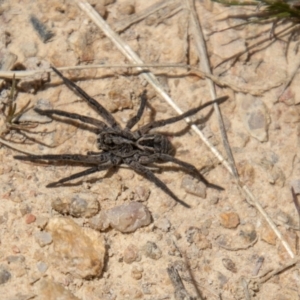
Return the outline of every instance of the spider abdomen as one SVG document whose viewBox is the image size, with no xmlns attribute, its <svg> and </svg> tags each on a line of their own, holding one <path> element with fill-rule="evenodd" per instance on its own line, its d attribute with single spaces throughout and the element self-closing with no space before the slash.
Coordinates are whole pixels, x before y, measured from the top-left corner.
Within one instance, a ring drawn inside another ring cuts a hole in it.
<svg viewBox="0 0 300 300">
<path fill-rule="evenodd" d="M 167 137 L 157 134 L 149 134 L 143 136 L 136 142 L 138 149 L 150 151 L 156 153 L 170 154 L 173 152 L 174 148 L 170 141 L 169 141 Z"/>
</svg>

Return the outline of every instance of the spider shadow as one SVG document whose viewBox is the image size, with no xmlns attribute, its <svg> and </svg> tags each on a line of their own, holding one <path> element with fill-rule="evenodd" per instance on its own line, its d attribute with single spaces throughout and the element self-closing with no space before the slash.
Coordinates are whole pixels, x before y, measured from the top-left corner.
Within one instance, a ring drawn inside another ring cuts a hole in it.
<svg viewBox="0 0 300 300">
<path fill-rule="evenodd" d="M 106 173 L 102 176 L 98 176 L 94 175 L 94 177 L 86 180 L 80 180 L 73 183 L 66 183 L 58 184 L 52 187 L 48 187 L 50 188 L 65 187 L 73 187 L 80 186 L 84 183 L 92 184 L 96 184 L 98 181 L 101 185 L 102 180 L 108 178 L 112 178 L 119 168 L 118 166 L 114 166 L 116 167 L 111 167 L 111 168 L 106 170 Z"/>
<path fill-rule="evenodd" d="M 99 134 L 99 129 L 95 127 L 87 125 L 87 124 L 80 122 L 78 122 L 74 120 L 66 118 L 63 118 L 55 116 L 51 116 L 51 118 L 52 120 L 67 124 L 83 130 L 85 130 L 97 134 L 95 135 Z"/>
<path fill-rule="evenodd" d="M 159 131 L 159 134 L 173 136 L 177 137 L 182 136 L 189 133 L 191 126 L 192 125 L 203 126 L 209 119 L 212 116 L 214 109 L 210 109 L 210 110 L 207 115 L 196 120 L 195 120 L 189 124 L 186 124 L 184 128 L 180 130 L 173 133 L 171 133 L 167 131 Z"/>
</svg>

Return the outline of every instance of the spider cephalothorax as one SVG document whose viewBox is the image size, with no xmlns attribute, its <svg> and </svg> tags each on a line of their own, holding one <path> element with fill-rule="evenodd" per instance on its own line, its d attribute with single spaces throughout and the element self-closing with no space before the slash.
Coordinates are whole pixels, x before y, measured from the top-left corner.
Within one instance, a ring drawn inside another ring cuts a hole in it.
<svg viewBox="0 0 300 300">
<path fill-rule="evenodd" d="M 171 155 L 173 147 L 167 137 L 161 134 L 149 133 L 150 130 L 159 127 L 176 122 L 192 115 L 204 108 L 216 102 L 220 103 L 225 101 L 228 97 L 226 96 L 216 99 L 196 108 L 192 109 L 181 115 L 167 119 L 155 121 L 145 125 L 134 131 L 131 130 L 141 118 L 147 102 L 146 90 L 140 96 L 141 104 L 136 116 L 132 118 L 127 122 L 126 126 L 123 130 L 111 114 L 99 103 L 87 94 L 79 87 L 74 83 L 62 75 L 57 69 L 53 68 L 54 72 L 61 78 L 67 86 L 82 97 L 107 123 L 90 117 L 58 110 L 47 110 L 35 109 L 38 113 L 49 116 L 56 115 L 80 121 L 94 126 L 98 135 L 97 142 L 97 147 L 102 152 L 89 152 L 85 155 L 80 154 L 40 155 L 15 156 L 16 159 L 33 161 L 40 160 L 82 163 L 90 167 L 83 171 L 72 175 L 50 184 L 46 187 L 54 187 L 65 182 L 90 174 L 124 164 L 142 175 L 154 183 L 175 200 L 185 206 L 189 207 L 186 203 L 181 200 L 146 166 L 156 162 L 172 162 L 184 168 L 188 171 L 192 173 L 209 187 L 220 190 L 224 189 L 208 182 L 193 165 L 177 159 Z"/>
</svg>

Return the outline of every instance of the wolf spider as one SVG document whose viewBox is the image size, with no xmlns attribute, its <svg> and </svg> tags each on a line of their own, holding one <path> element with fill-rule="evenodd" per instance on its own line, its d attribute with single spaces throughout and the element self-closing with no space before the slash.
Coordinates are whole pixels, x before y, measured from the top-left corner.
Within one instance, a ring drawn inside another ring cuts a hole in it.
<svg viewBox="0 0 300 300">
<path fill-rule="evenodd" d="M 93 118 L 77 114 L 54 109 L 48 110 L 35 109 L 39 114 L 46 115 L 50 117 L 54 115 L 60 116 L 79 121 L 96 127 L 97 139 L 97 147 L 102 152 L 89 152 L 85 155 L 79 154 L 52 154 L 40 155 L 14 156 L 16 159 L 29 161 L 44 160 L 57 162 L 76 163 L 82 163 L 85 165 L 91 165 L 88 169 L 59 180 L 59 181 L 48 184 L 47 187 L 54 187 L 77 178 L 124 164 L 128 166 L 135 171 L 141 174 L 156 185 L 176 201 L 187 207 L 190 206 L 181 200 L 146 166 L 156 162 L 172 162 L 186 169 L 187 171 L 192 173 L 209 187 L 219 190 L 223 190 L 223 188 L 208 182 L 193 165 L 175 158 L 171 154 L 173 149 L 172 145 L 166 136 L 156 133 L 148 133 L 152 129 L 174 123 L 192 115 L 212 104 L 223 102 L 229 97 L 225 96 L 190 110 L 178 116 L 156 121 L 149 123 L 134 131 L 131 130 L 141 118 L 147 102 L 146 90 L 140 95 L 141 103 L 139 108 L 137 114 L 128 121 L 124 129 L 121 128 L 110 112 L 73 82 L 62 75 L 56 68 L 52 67 L 54 71 L 64 82 L 69 88 L 81 96 L 107 123 Z"/>
</svg>

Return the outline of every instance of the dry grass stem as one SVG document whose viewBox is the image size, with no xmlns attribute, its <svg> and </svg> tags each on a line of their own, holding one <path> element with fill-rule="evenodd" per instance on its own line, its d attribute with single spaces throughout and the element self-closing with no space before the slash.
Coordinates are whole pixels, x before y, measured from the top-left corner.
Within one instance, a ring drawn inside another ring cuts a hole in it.
<svg viewBox="0 0 300 300">
<path fill-rule="evenodd" d="M 24 150 L 18 147 L 17 147 L 12 143 L 5 140 L 1 138 L 0 139 L 0 143 L 6 146 L 7 147 L 12 149 L 18 152 L 23 153 L 29 155 L 37 155 L 39 154 L 32 153 Z"/>
<path fill-rule="evenodd" d="M 169 276 L 171 282 L 175 290 L 175 299 L 178 300 L 191 300 L 193 299 L 188 293 L 185 288 L 177 270 L 174 266 L 170 266 L 167 268 L 167 272 Z"/>
<path fill-rule="evenodd" d="M 247 300 L 251 300 L 251 298 L 250 293 L 248 288 L 248 284 L 245 278 L 243 276 L 240 281 L 244 291 L 245 299 Z"/>
<path fill-rule="evenodd" d="M 297 230 L 300 230 L 300 205 L 299 201 L 297 197 L 297 195 L 294 190 L 292 186 L 291 190 L 292 194 L 293 202 L 296 208 L 298 215 L 299 220 L 299 224 Z"/>
<path fill-rule="evenodd" d="M 240 185 L 244 191 L 250 204 L 251 204 L 256 207 L 256 208 L 260 213 L 266 220 L 269 225 L 277 236 L 292 259 L 293 257 L 294 259 L 295 255 L 290 246 L 283 237 L 281 233 L 278 229 L 273 221 L 268 215 L 259 202 L 257 201 L 252 193 L 246 185 L 242 186 L 241 182 Z"/>
<path fill-rule="evenodd" d="M 267 281 L 273 277 L 274 276 L 290 268 L 299 262 L 299 257 L 297 257 L 289 262 L 285 265 L 278 268 L 277 269 L 270 272 L 270 270 L 269 270 L 262 275 L 261 275 L 259 280 L 258 283 L 261 284 Z"/>
<path fill-rule="evenodd" d="M 236 251 L 245 250 L 253 246 L 258 240 L 258 236 L 256 236 L 255 240 L 252 241 L 252 242 L 245 246 L 241 247 L 230 247 L 223 245 L 219 243 L 218 242 L 218 246 L 229 251 Z"/>
<path fill-rule="evenodd" d="M 196 8 L 193 0 L 186 0 L 187 7 L 190 12 L 190 23 L 191 29 L 198 53 L 199 58 L 201 62 L 201 69 L 208 74 L 212 74 L 205 42 L 200 22 L 199 23 L 198 17 L 196 13 Z M 231 149 L 229 144 L 223 120 L 218 104 L 214 104 L 214 107 L 218 121 L 224 147 L 226 151 L 232 171 L 232 173 L 237 180 L 238 178 L 238 173 L 235 164 Z M 211 93 L 211 96 L 213 99 L 217 97 L 216 91 L 214 83 L 211 79 L 207 79 Z"/>
<path fill-rule="evenodd" d="M 252 276 L 257 276 L 262 266 L 264 261 L 264 257 L 262 256 L 261 256 L 258 258 L 252 273 Z"/>
<path fill-rule="evenodd" d="M 267 91 L 268 91 L 283 84 L 281 81 L 272 85 L 261 88 L 255 88 L 246 86 L 242 87 L 236 86 L 210 73 L 204 72 L 196 68 L 189 65 L 183 64 L 165 64 L 156 63 L 150 64 L 146 63 L 146 64 L 99 64 L 84 65 L 76 66 L 69 66 L 57 68 L 60 71 L 82 70 L 85 69 L 107 69 L 111 68 L 126 69 L 134 69 L 124 71 L 124 73 L 132 75 L 139 75 L 144 72 L 151 72 L 155 75 L 159 76 L 178 77 L 191 76 L 189 75 L 197 76 L 200 78 L 207 78 L 211 79 L 214 83 L 221 87 L 227 87 L 231 89 L 235 92 L 250 94 L 254 96 L 261 96 Z M 14 74 L 16 79 L 21 79 L 35 76 L 37 74 L 48 72 L 53 72 L 52 69 L 44 69 L 40 70 L 20 71 L 0 71 L 0 78 L 7 79 L 12 79 Z M 98 78 L 116 75 L 114 70 L 103 75 L 97 75 L 97 79 Z M 164 68 L 172 68 L 168 71 L 153 70 L 155 69 Z M 178 69 L 187 69 L 184 71 L 178 71 Z M 137 67 L 141 68 L 138 70 L 136 70 Z M 118 74 L 122 73 L 120 70 Z M 171 73 L 172 70 L 175 73 Z"/>
</svg>

